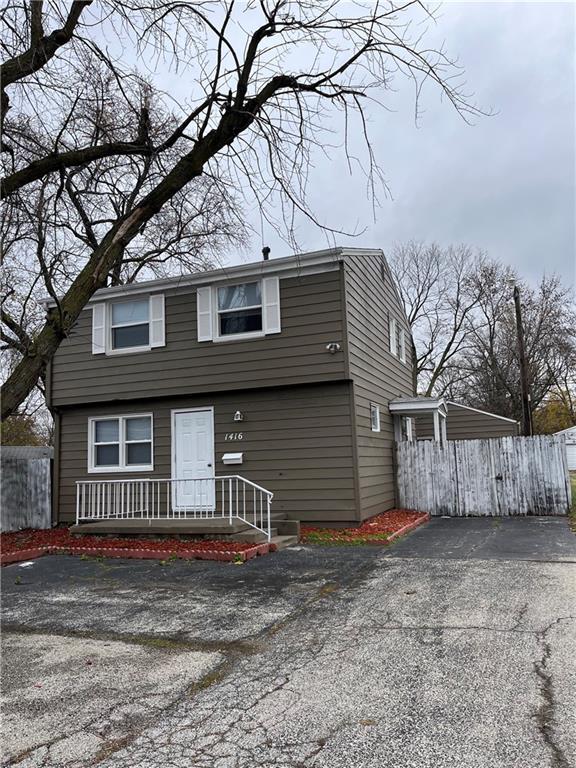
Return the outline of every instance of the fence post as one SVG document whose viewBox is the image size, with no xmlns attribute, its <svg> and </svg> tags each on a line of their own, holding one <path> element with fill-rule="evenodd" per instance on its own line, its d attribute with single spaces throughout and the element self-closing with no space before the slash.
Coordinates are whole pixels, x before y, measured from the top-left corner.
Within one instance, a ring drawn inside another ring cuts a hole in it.
<svg viewBox="0 0 576 768">
<path fill-rule="evenodd" d="M 232 497 L 232 480 L 233 479 L 229 478 L 228 486 L 229 486 L 228 490 L 229 494 L 229 520 L 230 526 L 232 523 L 232 519 L 233 515 L 232 514 L 233 510 L 232 509 L 233 502 Z"/>
</svg>

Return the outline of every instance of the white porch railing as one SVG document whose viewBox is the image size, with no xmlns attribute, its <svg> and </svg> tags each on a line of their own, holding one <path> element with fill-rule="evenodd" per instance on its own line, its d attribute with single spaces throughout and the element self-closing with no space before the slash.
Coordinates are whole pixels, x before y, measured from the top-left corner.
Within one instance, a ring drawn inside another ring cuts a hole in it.
<svg viewBox="0 0 576 768">
<path fill-rule="evenodd" d="M 76 507 L 76 522 L 130 519 L 193 519 L 240 519 L 250 526 L 265 533 L 270 540 L 270 515 L 273 493 L 239 475 L 190 479 L 137 479 L 78 481 L 76 485 L 77 492 Z"/>
</svg>

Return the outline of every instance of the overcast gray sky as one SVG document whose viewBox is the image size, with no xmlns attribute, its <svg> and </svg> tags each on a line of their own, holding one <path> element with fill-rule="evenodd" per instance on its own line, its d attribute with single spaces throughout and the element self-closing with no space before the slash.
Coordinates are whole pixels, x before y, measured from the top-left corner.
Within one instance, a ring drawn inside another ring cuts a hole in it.
<svg viewBox="0 0 576 768">
<path fill-rule="evenodd" d="M 417 128 L 414 123 L 414 102 L 409 83 L 397 81 L 397 92 L 386 95 L 386 103 L 394 112 L 373 109 L 371 127 L 377 159 L 386 176 L 391 196 L 382 200 L 374 223 L 366 199 L 363 177 L 350 179 L 344 162 L 318 161 L 310 187 L 311 208 L 326 222 L 348 228 L 367 227 L 366 233 L 354 239 L 337 236 L 337 243 L 388 249 L 396 242 L 415 239 L 446 244 L 462 242 L 475 246 L 515 267 L 528 279 L 537 280 L 544 270 L 560 272 L 570 284 L 575 284 L 576 254 L 575 221 L 575 6 L 571 3 L 444 3 L 434 35 L 465 66 L 468 89 L 483 108 L 495 110 L 494 116 L 476 119 L 474 127 L 468 125 L 445 103 L 441 103 L 437 92 L 426 95 L 425 111 Z M 299 227 L 299 240 L 307 251 L 327 246 L 323 233 L 304 220 Z M 268 226 L 264 229 L 264 241 L 272 247 L 272 256 L 288 255 L 289 251 Z M 253 213 L 253 226 L 260 232 L 260 218 Z M 253 243 L 255 257 L 262 246 L 257 237 Z"/>
</svg>

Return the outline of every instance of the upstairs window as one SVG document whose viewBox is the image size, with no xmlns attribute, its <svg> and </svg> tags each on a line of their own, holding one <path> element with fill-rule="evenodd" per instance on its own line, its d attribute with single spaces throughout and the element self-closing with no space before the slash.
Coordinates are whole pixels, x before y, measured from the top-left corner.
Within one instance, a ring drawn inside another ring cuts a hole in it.
<svg viewBox="0 0 576 768">
<path fill-rule="evenodd" d="M 380 408 L 378 405 L 371 403 L 370 406 L 370 412 L 371 430 L 374 432 L 380 432 Z"/>
<path fill-rule="evenodd" d="M 112 350 L 147 347 L 149 346 L 149 298 L 130 301 L 115 302 L 110 305 L 110 345 Z"/>
<path fill-rule="evenodd" d="M 393 317 L 389 316 L 389 341 L 390 353 L 395 356 L 399 355 L 398 354 L 398 348 L 397 325 L 397 320 Z"/>
<path fill-rule="evenodd" d="M 89 419 L 89 472 L 107 472 L 153 470 L 152 447 L 152 415 L 140 415 Z"/>
<path fill-rule="evenodd" d="M 261 333 L 263 329 L 261 286 L 260 281 L 229 286 L 219 287 L 217 291 L 218 311 L 218 335 L 222 337 L 237 334 L 244 334 Z"/>
<path fill-rule="evenodd" d="M 408 334 L 400 324 L 394 317 L 389 317 L 389 341 L 390 353 L 394 356 L 399 358 L 402 363 L 407 363 L 408 359 L 408 344 L 410 343 Z"/>
<path fill-rule="evenodd" d="M 165 346 L 165 303 L 163 294 L 154 294 L 143 298 L 139 297 L 131 300 L 125 299 L 92 304 L 92 354 L 115 355 L 125 353 L 149 351 L 154 348 Z"/>
<path fill-rule="evenodd" d="M 404 329 L 399 329 L 399 357 L 402 363 L 407 363 L 406 342 L 406 334 Z"/>
<path fill-rule="evenodd" d="M 199 286 L 197 290 L 197 341 L 202 342 L 215 342 L 262 338 L 267 335 L 281 333 L 280 290 L 280 282 L 278 277 L 274 276 L 237 284 Z"/>
</svg>

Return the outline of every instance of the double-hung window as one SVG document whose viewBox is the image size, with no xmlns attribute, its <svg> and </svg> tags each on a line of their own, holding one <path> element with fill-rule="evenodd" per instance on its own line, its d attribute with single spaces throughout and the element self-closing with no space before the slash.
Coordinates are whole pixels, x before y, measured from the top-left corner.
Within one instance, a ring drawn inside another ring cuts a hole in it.
<svg viewBox="0 0 576 768">
<path fill-rule="evenodd" d="M 128 301 L 114 302 L 110 304 L 110 350 L 118 350 L 140 348 L 148 348 L 150 336 L 149 319 L 149 298 Z"/>
<path fill-rule="evenodd" d="M 117 354 L 148 351 L 156 347 L 165 346 L 164 294 L 154 294 L 150 296 L 129 299 L 113 300 L 94 304 L 92 308 L 92 354 Z"/>
<path fill-rule="evenodd" d="M 229 286 L 217 287 L 217 331 L 219 337 L 230 336 L 238 334 L 261 334 L 263 330 L 262 297 L 260 281 Z"/>
<path fill-rule="evenodd" d="M 95 418 L 89 420 L 89 472 L 99 472 L 136 471 L 153 469 L 152 430 L 152 414 L 141 415 Z"/>
<path fill-rule="evenodd" d="M 197 341 L 202 342 L 212 342 L 256 339 L 281 332 L 280 291 L 280 282 L 278 276 L 273 276 L 241 283 L 199 286 L 197 290 Z"/>
<path fill-rule="evenodd" d="M 391 354 L 399 358 L 401 362 L 406 363 L 408 362 L 408 350 L 409 338 L 406 331 L 394 317 L 389 317 L 389 346 Z"/>
</svg>

